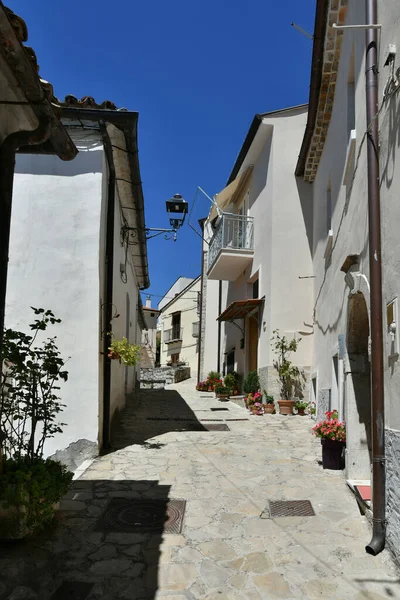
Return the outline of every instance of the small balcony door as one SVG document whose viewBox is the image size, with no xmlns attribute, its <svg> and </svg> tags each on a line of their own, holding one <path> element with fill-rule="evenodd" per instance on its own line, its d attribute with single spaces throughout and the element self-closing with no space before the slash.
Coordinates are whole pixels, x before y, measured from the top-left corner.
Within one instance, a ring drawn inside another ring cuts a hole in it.
<svg viewBox="0 0 400 600">
<path fill-rule="evenodd" d="M 179 312 L 177 313 L 172 314 L 172 326 L 171 339 L 180 339 L 181 318 L 181 313 Z"/>
<path fill-rule="evenodd" d="M 255 315 L 247 318 L 247 352 L 248 362 L 247 366 L 249 371 L 258 371 L 258 342 L 259 338 L 258 325 L 258 319 Z"/>
</svg>

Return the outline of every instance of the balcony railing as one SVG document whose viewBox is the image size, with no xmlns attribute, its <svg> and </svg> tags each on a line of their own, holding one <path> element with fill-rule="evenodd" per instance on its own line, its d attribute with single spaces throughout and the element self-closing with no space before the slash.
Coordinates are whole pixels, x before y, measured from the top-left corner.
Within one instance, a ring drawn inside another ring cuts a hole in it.
<svg viewBox="0 0 400 600">
<path fill-rule="evenodd" d="M 164 331 L 164 334 L 163 339 L 164 343 L 170 343 L 176 341 L 182 340 L 183 330 L 183 328 L 179 325 L 174 325 L 173 327 Z"/>
<path fill-rule="evenodd" d="M 194 337 L 198 337 L 199 335 L 199 327 L 200 323 L 199 321 L 192 323 L 192 336 Z"/>
<path fill-rule="evenodd" d="M 208 269 L 210 269 L 221 250 L 254 250 L 254 221 L 253 217 L 229 214 L 224 214 L 218 224 L 209 246 L 208 259 Z"/>
</svg>

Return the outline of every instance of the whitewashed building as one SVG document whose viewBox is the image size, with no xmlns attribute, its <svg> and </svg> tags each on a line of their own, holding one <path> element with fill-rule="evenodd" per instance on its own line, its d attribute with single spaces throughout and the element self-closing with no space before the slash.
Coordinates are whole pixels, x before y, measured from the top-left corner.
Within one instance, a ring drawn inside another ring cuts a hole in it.
<svg viewBox="0 0 400 600">
<path fill-rule="evenodd" d="M 192 376 L 196 375 L 198 368 L 200 296 L 201 281 L 199 277 L 190 282 L 166 303 L 161 302 L 162 306 L 160 312 L 159 321 L 161 332 L 161 343 L 160 358 L 161 366 L 170 365 L 175 366 L 181 363 L 190 366 Z"/>
<path fill-rule="evenodd" d="M 142 333 L 142 351 L 141 368 L 154 368 L 157 357 L 157 322 L 160 311 L 157 309 L 151 306 L 151 296 L 147 295 L 145 306 L 143 306 L 143 310 L 146 326 Z"/>
<path fill-rule="evenodd" d="M 199 379 L 205 379 L 210 369 L 224 373 L 235 370 L 243 377 L 250 371 L 258 370 L 262 387 L 279 399 L 279 389 L 273 364 L 274 355 L 271 346 L 271 337 L 274 329 L 289 337 L 303 338 L 298 351 L 292 358 L 295 364 L 308 371 L 311 363 L 311 348 L 313 287 L 311 250 L 308 242 L 304 213 L 309 208 L 301 205 L 299 188 L 294 172 L 307 115 L 307 106 L 303 105 L 255 116 L 224 190 L 215 196 L 215 203 L 204 223 L 203 266 L 203 296 Z"/>
<path fill-rule="evenodd" d="M 69 95 L 63 103 L 53 98 L 66 130 L 79 150 L 78 157 L 67 163 L 60 161 L 49 146 L 36 147 L 33 154 L 20 154 L 17 159 L 14 186 L 6 315 L 6 326 L 27 331 L 32 318 L 31 306 L 49 308 L 63 321 L 54 331 L 62 355 L 70 358 L 66 367 L 69 372 L 69 379 L 62 389 L 64 433 L 47 442 L 46 455 L 55 455 L 73 468 L 110 445 L 110 427 L 116 412 L 124 407 L 126 395 L 136 390 L 137 370 L 133 367 L 125 368 L 119 361 L 108 359 L 109 331 L 118 339 L 125 337 L 132 343 L 140 344 L 144 318 L 138 291 L 149 286 L 146 242 L 144 228 L 144 206 L 137 151 L 137 131 L 138 113 L 118 109 L 109 101 L 99 105 L 89 96 L 80 101 Z"/>
<path fill-rule="evenodd" d="M 359 483 L 378 491 L 373 499 L 374 529 L 378 534 L 367 547 L 368 552 L 379 553 L 385 540 L 396 557 L 400 559 L 400 408 L 398 400 L 400 389 L 398 302 L 400 294 L 400 244 L 398 236 L 400 172 L 398 153 L 399 58 L 397 53 L 400 47 L 399 6 L 395 0 L 372 2 L 318 0 L 316 12 L 308 120 L 296 172 L 306 184 L 300 183 L 303 205 L 308 205 L 307 228 L 313 259 L 314 289 L 314 312 L 312 376 L 312 395 L 316 399 L 319 418 L 328 409 L 338 408 L 347 428 L 346 477 L 353 487 Z M 374 144 L 370 155 L 379 157 L 380 207 L 381 205 L 383 349 L 372 341 L 371 297 L 372 291 L 370 260 L 376 265 L 380 251 L 376 245 L 371 258 L 369 249 L 371 220 L 368 213 L 369 199 L 367 145 Z M 384 410 L 373 420 L 371 375 L 373 360 L 378 361 L 383 360 L 384 392 Z M 380 25 L 377 63 L 366 71 L 366 52 L 377 45 L 371 39 L 376 28 L 336 29 L 333 25 L 373 25 L 374 11 L 366 12 L 366 6 L 373 8 L 377 4 L 376 23 Z M 372 121 L 366 117 L 366 78 L 378 73 L 378 100 L 372 114 L 380 113 Z M 373 435 L 376 439 L 384 433 L 383 451 L 373 457 Z M 375 123 L 379 132 L 379 142 L 372 139 Z M 373 465 L 382 485 L 371 478 Z"/>
</svg>

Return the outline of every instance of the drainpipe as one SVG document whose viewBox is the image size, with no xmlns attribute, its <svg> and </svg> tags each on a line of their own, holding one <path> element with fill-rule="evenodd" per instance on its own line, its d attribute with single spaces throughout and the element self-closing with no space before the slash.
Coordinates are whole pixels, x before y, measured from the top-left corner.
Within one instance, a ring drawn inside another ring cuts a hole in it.
<svg viewBox="0 0 400 600">
<path fill-rule="evenodd" d="M 113 287 L 114 237 L 115 190 L 116 178 L 111 145 L 104 122 L 100 126 L 108 164 L 109 174 L 107 199 L 106 220 L 105 259 L 104 268 L 104 296 L 105 318 L 103 330 L 103 417 L 102 440 L 102 450 L 109 450 L 111 446 L 111 364 L 111 360 L 108 355 L 110 342 L 109 334 L 112 329 L 113 301 Z"/>
<path fill-rule="evenodd" d="M 218 320 L 218 341 L 217 348 L 218 346 L 217 366 L 217 370 L 220 374 L 221 372 L 221 359 L 220 361 L 221 353 L 221 321 Z M 220 279 L 219 284 L 219 290 L 218 311 L 218 315 L 220 315 L 222 311 L 222 282 Z"/>
<path fill-rule="evenodd" d="M 203 303 L 205 299 L 203 301 L 203 291 L 204 273 L 205 253 L 203 247 L 204 229 L 204 225 L 205 219 L 199 221 L 201 227 L 202 233 L 201 263 L 201 268 L 200 291 L 200 317 L 199 321 L 198 344 L 198 358 L 197 379 L 197 383 L 201 382 L 200 381 L 200 375 L 202 359 L 203 345 L 201 331 L 202 331 L 203 317 Z"/>
<path fill-rule="evenodd" d="M 377 113 L 378 109 L 378 82 L 377 29 L 370 28 L 366 29 L 366 102 L 367 126 L 371 125 L 367 138 L 368 184 L 369 240 L 370 289 L 371 307 L 371 374 L 372 408 L 372 491 L 373 513 L 373 536 L 370 543 L 366 547 L 366 552 L 373 555 L 380 553 L 385 548 L 385 530 L 386 526 L 385 513 L 386 504 L 385 481 L 385 461 L 384 404 L 383 347 L 382 292 L 380 201 L 379 154 L 379 133 Z M 372 25 L 377 23 L 377 0 L 366 0 L 366 23 Z"/>
<path fill-rule="evenodd" d="M 5 311 L 9 251 L 10 227 L 11 223 L 12 201 L 13 187 L 16 151 L 22 146 L 35 145 L 45 142 L 49 137 L 51 132 L 50 121 L 50 117 L 43 117 L 36 129 L 31 131 L 21 131 L 12 133 L 4 140 L 0 148 L 0 365 L 1 363 Z"/>
</svg>

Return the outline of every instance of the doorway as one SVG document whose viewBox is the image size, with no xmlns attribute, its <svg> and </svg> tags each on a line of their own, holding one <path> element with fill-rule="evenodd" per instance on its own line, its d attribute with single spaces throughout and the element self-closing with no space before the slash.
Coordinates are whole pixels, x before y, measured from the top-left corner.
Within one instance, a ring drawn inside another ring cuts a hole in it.
<svg viewBox="0 0 400 600">
<path fill-rule="evenodd" d="M 345 372 L 345 416 L 347 432 L 346 455 L 347 455 L 346 466 L 347 478 L 369 480 L 370 472 L 372 445 L 371 434 L 371 391 L 370 368 L 368 349 L 369 345 L 369 317 L 366 302 L 363 294 L 359 292 L 350 297 L 348 307 L 347 340 L 347 356 Z"/>
<path fill-rule="evenodd" d="M 258 343 L 259 339 L 258 324 L 258 315 L 254 315 L 247 318 L 247 338 L 248 372 L 258 370 Z"/>
</svg>

